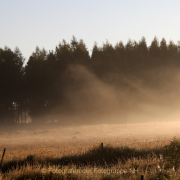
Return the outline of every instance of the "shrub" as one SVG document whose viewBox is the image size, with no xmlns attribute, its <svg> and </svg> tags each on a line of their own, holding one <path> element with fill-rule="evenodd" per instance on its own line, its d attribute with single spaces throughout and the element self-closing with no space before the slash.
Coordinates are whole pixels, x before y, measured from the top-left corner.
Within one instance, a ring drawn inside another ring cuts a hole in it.
<svg viewBox="0 0 180 180">
<path fill-rule="evenodd" d="M 172 167 L 174 166 L 176 170 L 179 166 L 180 168 L 180 141 L 175 138 L 174 138 L 169 145 L 165 146 L 166 149 L 165 156 L 166 154 L 165 159 L 167 161 L 169 166 Z"/>
<path fill-rule="evenodd" d="M 172 180 L 172 178 L 169 172 L 165 171 L 159 171 L 161 172 L 157 172 L 156 174 L 149 178 L 149 180 L 158 180 L 156 179 L 161 180 Z"/>
<path fill-rule="evenodd" d="M 31 154 L 27 156 L 26 160 L 29 164 L 30 162 L 30 166 L 31 165 L 35 163 L 37 159 L 36 155 L 33 155 Z"/>
</svg>

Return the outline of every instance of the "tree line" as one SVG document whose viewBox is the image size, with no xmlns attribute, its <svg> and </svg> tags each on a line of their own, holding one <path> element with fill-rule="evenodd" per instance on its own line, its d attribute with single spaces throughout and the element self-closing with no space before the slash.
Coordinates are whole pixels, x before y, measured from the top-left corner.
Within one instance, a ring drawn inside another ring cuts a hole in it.
<svg viewBox="0 0 180 180">
<path fill-rule="evenodd" d="M 83 40 L 78 41 L 74 36 L 69 44 L 64 40 L 55 47 L 55 50 L 49 52 L 44 49 L 36 48 L 29 58 L 27 63 L 25 65 L 25 59 L 17 47 L 13 52 L 9 47 L 0 48 L 0 123 L 13 123 L 26 122 L 25 114 L 29 114 L 33 122 L 37 122 L 39 117 L 45 121 L 53 114 L 59 114 L 71 110 L 64 96 L 64 94 L 69 88 L 74 89 L 81 86 L 82 82 L 75 78 L 67 71 L 70 66 L 80 65 L 86 68 L 100 79 L 104 81 L 108 81 L 105 77 L 109 74 L 119 74 L 122 76 L 137 76 L 141 77 L 145 71 L 160 67 L 180 67 L 180 47 L 171 40 L 168 44 L 164 38 L 159 42 L 156 36 L 148 47 L 144 37 L 138 42 L 130 40 L 125 44 L 121 41 L 114 46 L 107 41 L 102 46 L 98 46 L 95 42 L 92 51 L 92 55 L 88 50 Z M 120 79 L 118 80 L 119 85 L 123 85 Z"/>
</svg>

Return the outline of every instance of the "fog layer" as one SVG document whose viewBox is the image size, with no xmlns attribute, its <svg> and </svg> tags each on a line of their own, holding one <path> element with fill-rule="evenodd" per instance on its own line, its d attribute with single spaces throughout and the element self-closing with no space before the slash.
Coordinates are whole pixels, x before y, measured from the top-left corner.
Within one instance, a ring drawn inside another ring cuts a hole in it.
<svg viewBox="0 0 180 180">
<path fill-rule="evenodd" d="M 65 111 L 58 116 L 52 118 L 62 122 L 64 118 L 69 121 L 69 123 L 79 124 L 110 123 L 122 123 L 137 122 L 158 121 L 162 121 L 166 120 L 170 121 L 179 119 L 179 105 L 180 89 L 179 85 L 180 77 L 179 69 L 169 67 L 155 68 L 147 71 L 141 72 L 135 76 L 136 75 L 128 75 L 124 76 L 117 73 L 112 73 L 108 74 L 102 78 L 97 77 L 92 71 L 81 65 L 73 65 L 68 68 L 64 75 L 65 78 L 70 78 L 72 83 L 68 86 L 66 88 L 63 95 L 66 103 L 64 105 L 68 107 L 69 111 Z"/>
</svg>

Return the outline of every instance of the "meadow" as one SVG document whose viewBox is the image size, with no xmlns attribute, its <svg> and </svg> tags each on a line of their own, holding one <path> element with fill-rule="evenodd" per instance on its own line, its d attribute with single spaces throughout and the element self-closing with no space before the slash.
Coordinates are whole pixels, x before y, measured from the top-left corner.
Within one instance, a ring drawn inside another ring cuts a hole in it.
<svg viewBox="0 0 180 180">
<path fill-rule="evenodd" d="M 171 144 L 177 140 L 178 142 L 180 135 L 179 127 L 180 123 L 177 121 L 172 121 L 170 122 L 156 122 L 138 123 L 116 124 L 82 125 L 61 126 L 57 125 L 53 126 L 49 125 L 45 127 L 28 128 L 32 125 L 20 127 L 20 125 L 13 128 L 4 128 L 0 127 L 0 159 L 4 148 L 6 148 L 5 156 L 3 161 L 3 165 L 0 172 L 0 179 L 6 180 L 15 179 L 13 180 L 30 179 L 46 179 L 95 179 L 99 180 L 116 179 L 120 179 L 125 180 L 129 179 L 140 180 L 143 174 L 145 180 L 166 179 L 180 179 L 179 162 L 175 165 L 168 159 L 166 146 Z M 177 158 L 178 160 L 178 154 L 176 154 Z M 103 142 L 103 148 L 101 145 Z M 177 142 L 177 148 L 179 145 Z"/>
</svg>

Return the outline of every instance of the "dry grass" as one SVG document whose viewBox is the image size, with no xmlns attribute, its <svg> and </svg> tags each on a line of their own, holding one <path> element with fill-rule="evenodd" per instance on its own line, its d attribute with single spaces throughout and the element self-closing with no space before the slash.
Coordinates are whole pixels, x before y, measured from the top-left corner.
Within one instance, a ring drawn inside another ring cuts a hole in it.
<svg viewBox="0 0 180 180">
<path fill-rule="evenodd" d="M 4 166 L 0 175 L 0 179 L 12 179 L 16 180 L 25 179 L 100 179 L 140 179 L 140 175 L 144 175 L 145 179 L 149 179 L 158 173 L 165 163 L 165 160 L 160 160 L 159 155 L 165 145 L 168 145 L 174 136 L 180 136 L 178 131 L 177 122 L 175 123 L 147 123 L 135 124 L 113 125 L 103 124 L 105 125 L 84 126 L 60 127 L 45 129 L 34 130 L 22 129 L 16 130 L 9 133 L 1 131 L 0 138 L 0 152 L 3 152 L 3 147 L 7 149 L 4 160 Z M 124 162 L 119 156 L 114 163 L 109 163 L 108 158 L 104 155 L 105 160 L 103 166 L 103 170 L 114 169 L 126 169 L 129 171 L 130 169 L 137 168 L 139 172 L 135 173 L 131 172 L 122 174 L 104 172 L 106 173 L 98 172 L 100 168 L 102 172 L 102 167 L 98 161 L 101 161 L 101 155 L 96 154 L 97 152 L 93 151 L 95 155 L 90 153 L 92 149 L 96 150 L 102 141 L 104 144 L 104 152 L 112 150 L 112 155 L 108 154 L 109 158 L 113 159 L 113 154 L 118 153 L 117 148 L 128 147 L 134 153 L 134 148 L 139 152 L 140 156 L 128 157 Z M 68 163 L 64 163 L 64 168 L 70 170 L 74 169 L 74 172 L 62 174 L 58 172 L 62 169 L 62 159 Z M 180 179 L 180 173 L 178 168 L 175 173 L 172 169 L 168 169 L 171 175 L 175 175 L 174 179 Z M 27 161 L 27 155 L 35 155 L 34 165 Z M 86 168 L 87 173 L 82 173 L 82 169 Z M 77 165 L 77 161 L 84 163 L 83 165 Z M 85 163 L 86 158 L 90 162 Z M 81 173 L 75 173 L 78 169 Z M 10 167 L 9 171 L 4 168 Z M 15 165 L 14 169 L 10 166 Z M 93 164 L 92 161 L 96 161 Z"/>
</svg>

